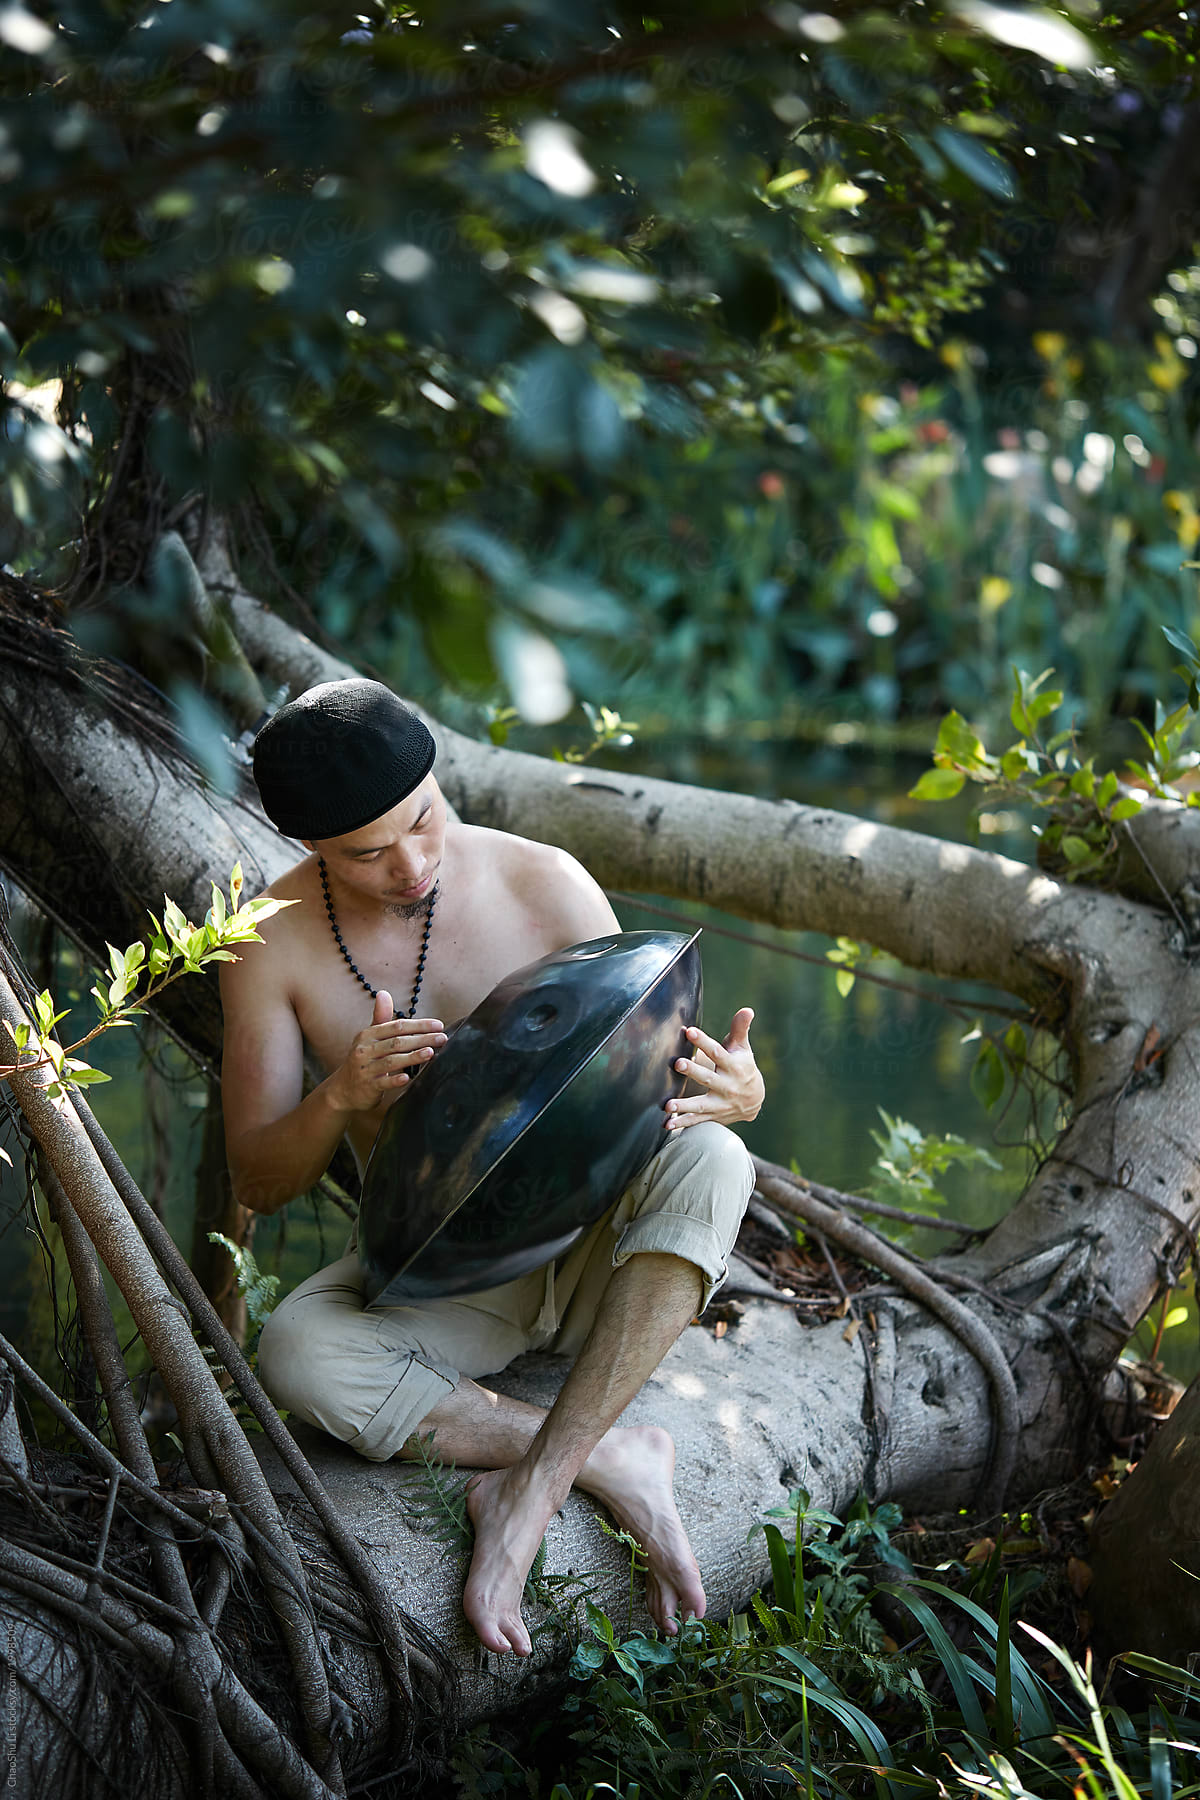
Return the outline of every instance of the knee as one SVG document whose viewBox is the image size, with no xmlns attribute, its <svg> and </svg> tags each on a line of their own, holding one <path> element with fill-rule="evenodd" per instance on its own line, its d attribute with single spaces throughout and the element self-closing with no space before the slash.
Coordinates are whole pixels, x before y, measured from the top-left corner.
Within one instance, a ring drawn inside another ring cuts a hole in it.
<svg viewBox="0 0 1200 1800">
<path fill-rule="evenodd" d="M 260 1336 L 257 1356 L 259 1378 L 276 1405 L 291 1411 L 304 1411 L 303 1401 L 307 1388 L 306 1371 L 312 1362 L 313 1334 L 303 1316 L 302 1309 L 285 1300 L 268 1318 Z"/>
<path fill-rule="evenodd" d="M 742 1140 L 730 1128 L 714 1122 L 706 1121 L 686 1129 L 682 1135 L 685 1146 L 690 1142 L 690 1150 L 698 1169 L 702 1168 L 706 1179 L 721 1191 L 739 1195 L 744 1209 L 753 1190 L 755 1179 L 753 1162 Z"/>
</svg>

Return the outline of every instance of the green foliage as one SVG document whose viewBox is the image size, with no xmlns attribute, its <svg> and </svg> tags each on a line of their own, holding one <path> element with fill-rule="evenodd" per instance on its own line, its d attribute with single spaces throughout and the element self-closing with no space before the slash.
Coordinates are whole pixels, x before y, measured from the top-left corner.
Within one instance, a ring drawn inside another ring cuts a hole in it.
<svg viewBox="0 0 1200 1800">
<path fill-rule="evenodd" d="M 944 1203 L 936 1180 L 952 1167 L 1000 1169 L 1001 1165 L 985 1148 L 969 1144 L 955 1134 L 922 1133 L 913 1123 L 892 1117 L 881 1107 L 877 1108 L 886 1130 L 870 1133 L 880 1152 L 872 1167 L 872 1180 L 867 1191 L 872 1197 L 916 1212 L 934 1211 Z"/>
<path fill-rule="evenodd" d="M 50 993 L 42 992 L 34 1002 L 34 1022 L 9 1028 L 17 1054 L 17 1062 L 0 1066 L 0 1080 L 39 1067 L 52 1066 L 56 1076 L 45 1091 L 55 1101 L 73 1088 L 110 1079 L 74 1055 L 107 1030 L 131 1025 L 166 988 L 185 974 L 197 973 L 216 962 L 238 960 L 230 946 L 262 941 L 255 927 L 290 903 L 261 897 L 242 903 L 243 873 L 239 862 L 230 874 L 229 901 L 213 882 L 211 905 L 201 926 L 191 924 L 173 900 L 165 898 L 162 924 L 150 913 L 153 933 L 121 950 L 109 944 L 109 971 L 97 972 L 92 990 L 100 1022 L 65 1050 L 51 1034 L 70 1009 L 55 1012 Z"/>
<path fill-rule="evenodd" d="M 847 937 L 838 936 L 834 947 L 826 952 L 826 959 L 835 965 L 835 986 L 840 997 L 847 998 L 853 989 L 856 977 L 856 971 L 863 963 L 875 960 L 883 954 L 877 948 Z"/>
<path fill-rule="evenodd" d="M 247 1355 L 251 1355 L 258 1336 L 277 1302 L 280 1279 L 278 1275 L 269 1275 L 260 1270 L 252 1250 L 247 1246 L 237 1244 L 223 1233 L 213 1231 L 208 1233 L 208 1242 L 221 1244 L 233 1261 L 238 1292 L 246 1299 L 247 1315 L 253 1336 L 245 1347 Z"/>
<path fill-rule="evenodd" d="M 1145 795 L 1200 806 L 1200 791 L 1175 785 L 1200 764 L 1200 752 L 1183 747 L 1196 722 L 1200 655 L 1187 635 L 1169 629 L 1167 637 L 1188 659 L 1178 670 L 1189 683 L 1188 698 L 1169 711 L 1156 700 L 1153 730 L 1133 721 L 1146 746 L 1145 759 L 1126 758 L 1125 776 L 1138 785 L 1131 789 L 1114 770 L 1097 771 L 1095 757 L 1083 755 L 1073 724 L 1046 735 L 1043 729 L 1062 705 L 1063 691 L 1045 686 L 1053 671 L 1048 669 L 1035 678 L 1016 668 L 1009 718 L 1020 737 L 1002 752 L 989 752 L 971 726 L 955 711 L 940 723 L 933 754 L 934 768 L 923 774 L 909 796 L 921 800 L 942 800 L 955 797 L 969 780 L 983 787 L 988 798 L 1024 802 L 1033 808 L 1040 860 L 1070 880 L 1105 878 L 1121 847 L 1120 825 L 1139 814 Z"/>
<path fill-rule="evenodd" d="M 452 1462 L 447 1464 L 433 1452 L 435 1433 L 431 1431 L 413 1438 L 418 1475 L 405 1494 L 406 1515 L 414 1528 L 436 1539 L 450 1556 L 462 1556 L 470 1551 L 474 1536 L 466 1505 L 466 1486 Z"/>
<path fill-rule="evenodd" d="M 717 3 L 666 14 L 554 1 L 511 18 L 471 3 L 424 16 L 382 0 L 354 18 L 261 0 L 174 0 L 149 12 L 71 1 L 49 27 L 18 7 L 0 49 L 5 106 L 0 557 L 83 600 L 90 645 L 143 662 L 154 638 L 185 659 L 158 533 L 197 492 L 230 525 L 251 585 L 297 597 L 404 685 L 435 669 L 480 700 L 502 691 L 527 720 L 554 722 L 576 693 L 613 695 L 637 671 L 685 710 L 709 682 L 716 719 L 797 686 L 825 694 L 854 669 L 867 712 L 893 712 L 898 674 L 916 682 L 948 645 L 962 680 L 974 680 L 976 618 L 954 623 L 977 584 L 962 527 L 978 522 L 983 445 L 965 368 L 945 394 L 896 382 L 874 348 L 902 337 L 926 347 L 995 280 L 1029 283 L 1027 245 L 1069 209 L 1104 239 L 1115 165 L 1135 180 L 1155 163 L 1161 96 L 1190 75 L 1183 28 L 1140 29 L 1132 1 L 1083 24 L 1003 7 L 841 8 L 836 19 L 788 6 L 736 15 Z M 1192 313 L 1183 292 L 1145 387 L 1185 415 L 1170 356 Z M 1140 404 L 1124 426 L 1156 457 L 1175 427 Z M 153 673 L 200 720 L 195 670 Z M 1078 420 L 1053 448 L 1081 464 Z M 1092 594 L 1095 555 L 1076 558 Z"/>
<path fill-rule="evenodd" d="M 726 1623 L 689 1621 L 675 1637 L 618 1636 L 606 1615 L 593 1606 L 570 1669 L 578 1688 L 563 1704 L 552 1728 L 539 1724 L 521 1738 L 521 1763 L 476 1735 L 464 1745 L 457 1763 L 462 1795 L 507 1792 L 563 1800 L 603 1794 L 671 1800 L 796 1793 L 808 1800 L 873 1794 L 880 1800 L 927 1795 L 933 1800 L 1037 1800 L 1074 1793 L 1092 1800 L 1185 1800 L 1200 1779 L 1200 1678 L 1154 1659 L 1128 1654 L 1121 1698 L 1097 1692 L 1088 1659 L 1082 1666 L 1044 1633 L 1017 1620 L 1018 1587 L 991 1567 L 978 1573 L 973 1594 L 917 1575 L 888 1541 L 900 1509 L 858 1504 L 845 1525 L 796 1494 L 787 1510 L 788 1532 L 766 1523 L 774 1586 Z M 909 1621 L 914 1634 L 903 1652 L 887 1637 L 873 1610 L 885 1606 Z M 890 1562 L 898 1578 L 872 1587 L 870 1565 Z M 560 1737 L 563 1712 L 576 1718 L 569 1752 Z"/>
</svg>

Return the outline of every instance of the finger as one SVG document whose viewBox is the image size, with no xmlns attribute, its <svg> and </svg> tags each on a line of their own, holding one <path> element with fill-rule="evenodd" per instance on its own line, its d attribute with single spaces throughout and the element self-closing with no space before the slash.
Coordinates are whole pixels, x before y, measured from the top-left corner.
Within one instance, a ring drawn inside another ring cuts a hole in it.
<svg viewBox="0 0 1200 1800">
<path fill-rule="evenodd" d="M 685 1035 L 693 1045 L 702 1050 L 716 1062 L 725 1054 L 725 1046 L 709 1036 L 698 1027 L 694 1026 L 686 1029 Z"/>
<path fill-rule="evenodd" d="M 674 1070 L 703 1087 L 710 1088 L 718 1081 L 724 1079 L 719 1071 L 693 1059 L 678 1058 L 673 1065 Z"/>
<path fill-rule="evenodd" d="M 711 1119 L 719 1120 L 718 1112 L 714 1109 L 703 1112 L 681 1112 L 669 1114 L 664 1123 L 665 1129 L 670 1132 L 676 1132 L 685 1129 L 689 1126 Z"/>
<path fill-rule="evenodd" d="M 391 994 L 387 990 L 379 989 L 375 996 L 372 1020 L 373 1025 L 385 1024 L 394 1018 L 394 1007 Z"/>
<path fill-rule="evenodd" d="M 377 1040 L 379 1047 L 389 1053 L 398 1053 L 424 1048 L 441 1048 L 448 1040 L 444 1032 L 435 1031 L 430 1033 L 404 1033 Z"/>
<path fill-rule="evenodd" d="M 390 1051 L 376 1058 L 374 1064 L 376 1072 L 380 1071 L 389 1072 L 397 1068 L 410 1067 L 414 1064 L 431 1060 L 435 1052 L 431 1045 Z"/>
<path fill-rule="evenodd" d="M 705 1095 L 693 1095 L 670 1099 L 664 1104 L 669 1117 L 684 1114 L 702 1114 L 709 1117 L 720 1108 L 721 1102 L 713 1096 Z"/>
<path fill-rule="evenodd" d="M 749 1029 L 755 1017 L 753 1008 L 744 1007 L 735 1012 L 726 1042 L 726 1049 L 741 1049 L 748 1046 L 749 1038 Z"/>
<path fill-rule="evenodd" d="M 423 1029 L 416 1029 L 416 1022 L 398 1019 L 370 1027 L 364 1035 L 370 1043 L 377 1047 L 391 1047 L 403 1042 L 407 1047 L 423 1043 L 445 1043 L 446 1035 L 436 1020 L 428 1022 L 429 1029 L 424 1029 L 426 1022 L 419 1022 Z"/>
</svg>

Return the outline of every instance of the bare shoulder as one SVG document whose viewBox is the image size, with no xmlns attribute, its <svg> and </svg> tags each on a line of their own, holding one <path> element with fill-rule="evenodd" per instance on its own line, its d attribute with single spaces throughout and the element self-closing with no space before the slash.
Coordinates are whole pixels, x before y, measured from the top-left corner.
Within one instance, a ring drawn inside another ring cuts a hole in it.
<svg viewBox="0 0 1200 1800">
<path fill-rule="evenodd" d="M 249 992 L 257 1001 L 268 991 L 276 989 L 283 995 L 289 991 L 299 952 L 312 929 L 312 920 L 321 903 L 314 858 L 308 857 L 282 874 L 263 890 L 261 896 L 284 902 L 280 910 L 257 926 L 262 943 L 251 942 L 238 947 L 238 961 L 222 965 L 221 984 L 225 1000 Z"/>
<path fill-rule="evenodd" d="M 486 871 L 486 881 L 499 886 L 522 911 L 535 917 L 542 929 L 558 943 L 566 944 L 620 929 L 604 891 L 576 858 L 556 846 L 486 828 L 463 826 L 463 848 L 475 871 Z"/>
</svg>

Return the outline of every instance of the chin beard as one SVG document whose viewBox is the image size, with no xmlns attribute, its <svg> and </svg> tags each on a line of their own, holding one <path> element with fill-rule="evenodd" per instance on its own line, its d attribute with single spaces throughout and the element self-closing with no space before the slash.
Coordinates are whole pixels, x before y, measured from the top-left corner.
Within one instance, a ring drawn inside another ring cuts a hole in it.
<svg viewBox="0 0 1200 1800">
<path fill-rule="evenodd" d="M 388 902 L 385 908 L 387 915 L 408 921 L 420 917 L 428 911 L 436 891 L 436 882 L 429 893 L 412 902 Z"/>
</svg>

